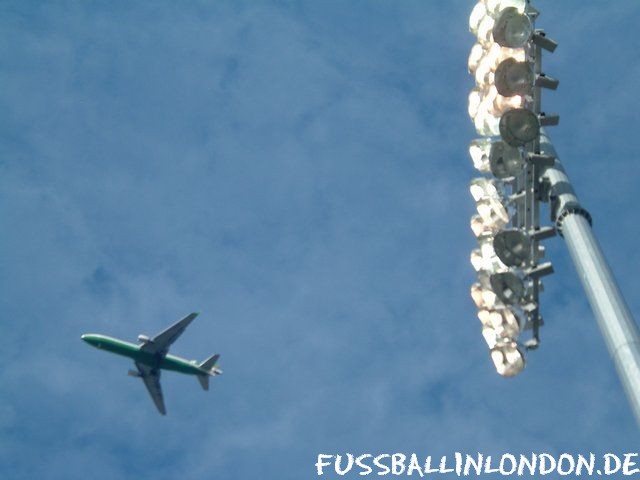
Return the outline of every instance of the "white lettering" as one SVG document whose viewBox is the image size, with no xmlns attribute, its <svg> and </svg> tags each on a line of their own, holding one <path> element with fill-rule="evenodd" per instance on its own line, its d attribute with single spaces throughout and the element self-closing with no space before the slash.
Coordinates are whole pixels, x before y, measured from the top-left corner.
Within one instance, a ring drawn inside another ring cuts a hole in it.
<svg viewBox="0 0 640 480">
<path fill-rule="evenodd" d="M 542 476 L 553 472 L 556 468 L 556 461 L 551 455 L 544 453 L 539 455 L 540 464 L 539 465 L 539 472 Z M 547 459 L 549 463 L 549 467 L 547 467 Z"/>
<path fill-rule="evenodd" d="M 441 459 L 439 471 L 441 473 L 449 473 L 454 471 L 455 470 L 451 468 L 447 469 L 446 466 L 446 461 L 447 457 L 446 456 L 442 456 Z"/>
<path fill-rule="evenodd" d="M 405 463 L 406 459 L 406 455 L 400 453 L 392 454 L 392 474 L 396 475 L 400 475 L 404 472 L 406 468 Z"/>
<path fill-rule="evenodd" d="M 324 462 L 321 460 L 325 459 L 329 459 L 334 457 L 332 456 L 334 455 L 320 454 L 319 453 L 317 463 L 315 464 L 317 468 L 317 475 L 319 476 L 323 475 L 323 467 L 328 466 L 332 463 L 330 462 Z"/>
<path fill-rule="evenodd" d="M 536 473 L 537 459 L 537 455 L 532 453 L 531 460 L 527 459 L 524 455 L 520 454 L 520 460 L 517 473 L 518 476 L 522 476 L 524 472 L 524 468 L 525 466 L 529 469 L 529 473 L 532 477 Z"/>
<path fill-rule="evenodd" d="M 623 475 L 632 475 L 640 472 L 640 469 L 637 468 L 632 470 L 629 470 L 629 468 L 637 464 L 636 463 L 631 461 L 631 457 L 636 457 L 639 455 L 636 453 L 628 453 L 626 454 L 625 455 L 625 459 L 623 465 Z"/>
<path fill-rule="evenodd" d="M 344 475 L 350 471 L 353 466 L 354 462 L 354 456 L 351 454 L 347 453 L 346 455 L 348 459 L 347 467 L 343 470 L 341 468 L 341 458 L 343 458 L 339 455 L 336 455 L 335 466 L 335 470 L 338 475 Z"/>
<path fill-rule="evenodd" d="M 501 475 L 507 476 L 513 474 L 516 470 L 517 466 L 517 462 L 515 458 L 512 454 L 504 454 L 501 458 L 499 466 L 499 470 Z M 505 468 L 505 460 L 508 459 L 511 463 L 511 468 L 508 472 Z"/>
<path fill-rule="evenodd" d="M 499 472 L 499 468 L 496 468 L 492 469 L 491 466 L 491 456 L 487 456 L 486 458 L 485 467 L 485 473 L 495 473 Z"/>
<path fill-rule="evenodd" d="M 477 461 L 473 459 L 474 458 L 467 454 L 463 473 L 465 477 L 469 475 L 471 466 L 473 467 L 477 476 L 481 475 L 482 471 L 483 460 L 483 456 L 480 452 L 477 455 Z"/>
<path fill-rule="evenodd" d="M 431 468 L 431 456 L 427 456 L 425 463 L 424 469 L 424 473 L 426 474 L 431 473 L 438 473 L 439 471 L 440 470 L 436 468 L 434 469 Z"/>
<path fill-rule="evenodd" d="M 382 470 L 378 472 L 377 475 L 385 475 L 389 473 L 390 471 L 389 467 L 386 465 L 379 462 L 383 458 L 387 458 L 391 456 L 388 454 L 382 454 L 375 457 L 373 462 L 375 466 Z"/>
<path fill-rule="evenodd" d="M 417 454 L 413 453 L 410 458 L 410 463 L 408 468 L 407 469 L 407 475 L 411 476 L 414 470 L 418 472 L 420 477 L 423 477 L 424 475 L 421 468 L 416 455 Z"/>
<path fill-rule="evenodd" d="M 570 474 L 574 472 L 575 468 L 575 461 L 571 455 L 565 453 L 560 456 L 558 462 L 557 467 L 557 471 L 561 476 L 565 476 Z M 569 470 L 562 470 L 563 460 L 567 460 L 570 466 Z"/>
<path fill-rule="evenodd" d="M 615 455 L 611 453 L 609 453 L 604 455 L 605 461 L 605 475 L 609 475 L 617 472 L 621 467 L 621 462 L 619 458 Z M 611 470 L 611 459 L 615 460 L 616 466 L 615 470 Z"/>
<path fill-rule="evenodd" d="M 582 473 L 582 467 L 586 468 L 589 476 L 593 476 L 595 465 L 595 455 L 592 453 L 590 453 L 589 458 L 589 462 L 581 455 L 579 453 L 578 458 L 576 472 L 576 476 L 580 476 Z"/>
<path fill-rule="evenodd" d="M 370 454 L 364 454 L 359 456 L 358 456 L 355 461 L 356 465 L 365 471 L 359 472 L 359 475 L 367 475 L 371 473 L 373 469 L 369 466 L 361 462 L 366 458 L 370 458 L 373 456 Z"/>
</svg>

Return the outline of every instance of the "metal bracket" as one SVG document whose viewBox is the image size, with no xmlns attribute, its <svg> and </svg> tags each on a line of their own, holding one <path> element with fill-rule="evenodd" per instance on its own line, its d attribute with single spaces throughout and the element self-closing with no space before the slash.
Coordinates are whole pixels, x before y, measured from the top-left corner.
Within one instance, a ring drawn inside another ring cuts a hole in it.
<svg viewBox="0 0 640 480">
<path fill-rule="evenodd" d="M 539 279 L 540 277 L 552 274 L 554 271 L 553 266 L 551 262 L 546 262 L 525 271 L 526 274 L 533 279 Z"/>
<path fill-rule="evenodd" d="M 548 167 L 553 166 L 555 161 L 555 157 L 548 155 L 539 154 L 535 153 L 531 153 L 527 156 L 527 160 L 535 165 L 537 168 L 542 169 Z"/>
<path fill-rule="evenodd" d="M 538 75 L 537 74 L 534 84 L 536 86 L 553 90 L 556 90 L 559 84 L 559 80 L 553 78 L 545 75 L 546 74 L 542 73 Z"/>
<path fill-rule="evenodd" d="M 542 30 L 536 29 L 533 34 L 532 39 L 533 43 L 546 50 L 552 53 L 557 48 L 558 44 L 553 39 L 547 38 L 545 32 Z"/>
<path fill-rule="evenodd" d="M 559 123 L 559 115 L 555 114 L 548 115 L 543 112 L 539 114 L 539 121 L 541 126 L 557 126 Z"/>
<path fill-rule="evenodd" d="M 556 235 L 556 231 L 555 227 L 551 226 L 545 226 L 547 227 L 542 227 L 532 231 L 529 234 L 531 238 L 539 241 L 550 238 Z"/>
</svg>

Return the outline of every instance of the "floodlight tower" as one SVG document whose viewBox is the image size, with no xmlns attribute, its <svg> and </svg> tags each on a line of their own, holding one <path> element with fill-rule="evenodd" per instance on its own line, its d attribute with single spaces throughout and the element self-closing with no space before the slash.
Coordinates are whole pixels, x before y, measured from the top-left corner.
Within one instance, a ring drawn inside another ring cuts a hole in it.
<svg viewBox="0 0 640 480">
<path fill-rule="evenodd" d="M 553 52 L 558 45 L 534 26 L 538 13 L 527 0 L 480 0 L 472 10 L 469 22 L 470 30 L 477 38 L 468 60 L 469 71 L 475 78 L 476 86 L 469 95 L 469 114 L 480 137 L 472 141 L 469 150 L 474 166 L 484 175 L 471 181 L 470 190 L 478 211 L 471 219 L 471 228 L 478 241 L 478 248 L 471 252 L 471 262 L 477 273 L 477 281 L 471 286 L 471 295 L 477 307 L 483 335 L 490 349 L 490 355 L 499 374 L 506 377 L 517 375 L 524 369 L 526 352 L 539 346 L 539 330 L 543 323 L 539 305 L 539 295 L 543 288 L 541 277 L 554 272 L 551 263 L 543 262 L 544 248 L 539 242 L 558 233 L 565 239 L 584 288 L 637 419 L 640 424 L 640 334 L 591 229 L 591 216 L 580 204 L 544 128 L 558 124 L 558 115 L 546 115 L 541 108 L 542 89 L 557 89 L 558 81 L 542 73 L 542 51 Z M 549 203 L 553 226 L 540 226 L 540 202 Z M 528 339 L 519 339 L 525 331 L 531 332 Z"/>
</svg>

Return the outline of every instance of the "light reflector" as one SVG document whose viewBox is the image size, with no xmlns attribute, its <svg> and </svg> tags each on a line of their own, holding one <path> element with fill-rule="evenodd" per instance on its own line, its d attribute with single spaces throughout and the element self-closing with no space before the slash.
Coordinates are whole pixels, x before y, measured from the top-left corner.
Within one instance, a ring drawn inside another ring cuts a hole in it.
<svg viewBox="0 0 640 480">
<path fill-rule="evenodd" d="M 470 93 L 468 99 L 468 113 L 472 120 L 475 119 L 482 101 L 482 92 L 478 89 L 473 89 Z"/>
<path fill-rule="evenodd" d="M 492 144 L 490 155 L 490 169 L 492 174 L 501 179 L 517 176 L 521 173 L 524 166 L 524 160 L 519 149 L 510 145 L 503 141 L 497 141 Z"/>
<path fill-rule="evenodd" d="M 480 309 L 478 313 L 478 317 L 483 326 L 483 335 L 487 340 L 487 335 L 491 332 L 494 342 L 487 341 L 491 349 L 497 343 L 502 343 L 515 341 L 524 325 L 524 320 L 522 316 L 503 306 L 498 305 L 493 309 Z"/>
<path fill-rule="evenodd" d="M 489 235 L 494 233 L 504 226 L 503 224 L 498 222 L 489 223 L 485 223 L 481 216 L 478 214 L 476 214 L 471 217 L 470 224 L 471 229 L 475 236 L 475 237 L 479 237 L 483 235 Z"/>
<path fill-rule="evenodd" d="M 486 197 L 491 197 L 500 198 L 502 195 L 502 188 L 493 180 L 483 177 L 478 177 L 471 180 L 469 190 L 476 203 Z"/>
<path fill-rule="evenodd" d="M 471 74 L 475 74 L 476 68 L 477 70 L 478 65 L 484 54 L 484 50 L 481 44 L 477 43 L 472 47 L 468 60 L 468 69 Z"/>
<path fill-rule="evenodd" d="M 495 42 L 504 47 L 515 48 L 519 48 L 524 47 L 531 37 L 533 33 L 533 25 L 531 20 L 526 14 L 519 12 L 517 8 L 513 7 L 507 7 L 502 10 L 496 19 L 492 32 L 492 37 Z"/>
<path fill-rule="evenodd" d="M 484 3 L 485 3 L 486 11 L 489 14 L 494 15 L 509 7 L 513 7 L 517 9 L 519 13 L 524 13 L 525 11 L 527 0 L 485 0 Z"/>
<path fill-rule="evenodd" d="M 498 344 L 491 349 L 490 355 L 498 374 L 505 377 L 511 377 L 516 375 L 524 369 L 525 365 L 525 361 L 523 353 L 520 350 L 515 342 L 508 342 L 510 343 Z"/>
<path fill-rule="evenodd" d="M 470 15 L 469 22 L 469 30 L 473 35 L 477 35 L 479 26 L 481 22 L 487 14 L 486 8 L 483 2 L 479 1 L 474 7 Z"/>
<path fill-rule="evenodd" d="M 540 126 L 538 118 L 534 113 L 527 109 L 521 108 L 506 111 L 506 113 L 501 117 L 499 124 L 499 129 L 502 139 L 508 144 L 515 147 L 523 146 L 537 138 L 540 131 Z"/>
<path fill-rule="evenodd" d="M 532 255 L 530 238 L 523 232 L 516 229 L 510 229 L 497 232 L 493 239 L 493 245 L 495 253 L 505 265 L 512 267 L 522 267 L 530 261 Z"/>
<path fill-rule="evenodd" d="M 476 34 L 479 43 L 488 48 L 493 41 L 492 32 L 495 24 L 495 20 L 489 15 L 485 15 L 481 20 L 478 25 Z"/>
<path fill-rule="evenodd" d="M 488 288 L 484 287 L 478 282 L 477 282 L 472 285 L 470 290 L 471 296 L 474 302 L 479 309 L 489 309 L 493 308 L 496 304 L 497 297 L 493 291 Z"/>
<path fill-rule="evenodd" d="M 525 286 L 523 280 L 519 275 L 512 271 L 503 271 L 501 272 L 493 273 L 490 278 L 491 289 L 496 293 L 497 297 L 505 304 L 516 305 L 523 301 L 525 294 Z"/>
<path fill-rule="evenodd" d="M 534 76 L 534 72 L 529 62 L 519 62 L 512 58 L 507 58 L 498 65 L 495 71 L 494 80 L 496 88 L 499 94 L 506 97 L 529 95 L 533 94 Z"/>
<path fill-rule="evenodd" d="M 472 141 L 469 147 L 469 151 L 474 167 L 482 173 L 486 173 L 490 171 L 490 154 L 492 146 L 491 140 L 487 138 L 482 138 L 480 139 L 476 139 Z"/>
<path fill-rule="evenodd" d="M 490 103 L 483 101 L 479 106 L 478 110 L 474 119 L 474 125 L 478 134 L 485 136 L 496 136 L 500 134 L 500 118 L 491 113 L 489 109 L 492 109 L 492 103 Z"/>
</svg>

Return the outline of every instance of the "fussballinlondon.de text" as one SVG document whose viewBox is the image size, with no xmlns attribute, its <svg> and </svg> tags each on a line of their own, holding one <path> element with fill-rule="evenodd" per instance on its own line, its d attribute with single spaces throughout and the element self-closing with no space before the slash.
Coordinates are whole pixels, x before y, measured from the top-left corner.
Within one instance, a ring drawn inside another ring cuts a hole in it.
<svg viewBox="0 0 640 480">
<path fill-rule="evenodd" d="M 640 473 L 640 460 L 637 453 L 628 453 L 617 455 L 610 452 L 599 457 L 592 453 L 586 456 L 569 454 L 553 455 L 545 453 L 522 455 L 506 453 L 501 456 L 484 455 L 479 453 L 472 455 L 455 452 L 453 456 L 434 457 L 400 453 L 386 454 L 318 454 L 316 465 L 318 477 L 325 474 L 352 475 L 387 475 L 421 477 L 443 474 L 461 476 L 478 476 L 487 474 L 507 476 L 516 475 L 545 475 L 552 474 L 564 476 L 568 475 L 581 476 L 619 475 L 630 476 Z"/>
</svg>

